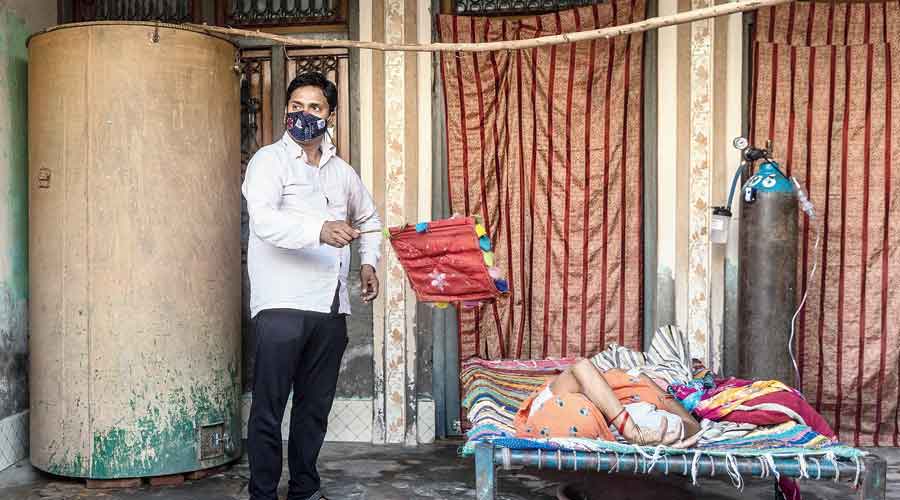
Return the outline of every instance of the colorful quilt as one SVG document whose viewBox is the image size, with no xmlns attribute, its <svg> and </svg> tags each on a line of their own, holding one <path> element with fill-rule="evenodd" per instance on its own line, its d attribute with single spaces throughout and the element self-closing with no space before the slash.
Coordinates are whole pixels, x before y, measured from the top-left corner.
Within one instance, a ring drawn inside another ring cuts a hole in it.
<svg viewBox="0 0 900 500">
<path fill-rule="evenodd" d="M 468 440 L 462 451 L 463 455 L 471 455 L 477 442 L 486 442 L 512 449 L 568 450 L 592 452 L 692 454 L 699 451 L 706 455 L 746 457 L 769 456 L 823 456 L 852 459 L 861 457 L 864 453 L 817 432 L 803 423 L 792 421 L 772 426 L 760 426 L 703 420 L 701 425 L 709 437 L 701 440 L 695 448 L 682 450 L 659 447 L 641 447 L 622 442 L 569 438 L 537 439 L 523 439 L 515 437 L 513 418 L 522 402 L 548 379 L 575 362 L 574 358 L 555 360 L 529 361 L 489 361 L 474 359 L 466 361 L 461 372 L 461 382 L 464 394 L 463 403 L 472 426 L 467 435 Z"/>
</svg>

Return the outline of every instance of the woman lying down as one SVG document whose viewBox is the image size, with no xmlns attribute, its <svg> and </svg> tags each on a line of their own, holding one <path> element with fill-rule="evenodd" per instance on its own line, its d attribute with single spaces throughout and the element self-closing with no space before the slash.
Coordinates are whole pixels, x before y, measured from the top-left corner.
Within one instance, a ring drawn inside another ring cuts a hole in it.
<svg viewBox="0 0 900 500">
<path fill-rule="evenodd" d="M 615 441 L 614 431 L 628 442 L 640 445 L 654 445 L 661 444 L 678 448 L 691 447 L 700 437 L 700 426 L 673 396 L 663 391 L 658 384 L 637 369 L 626 371 L 616 368 L 601 371 L 589 359 L 582 359 L 559 375 L 549 381 L 523 402 L 515 418 L 516 436 L 526 438 L 588 438 Z"/>
</svg>

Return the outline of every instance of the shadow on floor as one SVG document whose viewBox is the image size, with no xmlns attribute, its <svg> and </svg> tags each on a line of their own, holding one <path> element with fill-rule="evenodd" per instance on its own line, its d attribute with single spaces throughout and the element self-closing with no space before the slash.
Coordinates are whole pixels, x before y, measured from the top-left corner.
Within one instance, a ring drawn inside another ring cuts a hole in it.
<svg viewBox="0 0 900 500">
<path fill-rule="evenodd" d="M 350 443 L 327 443 L 319 460 L 324 491 L 335 500 L 475 499 L 473 460 L 459 457 L 457 453 L 460 442 L 448 441 L 414 448 Z M 551 471 L 516 470 L 500 472 L 500 500 L 554 500 L 560 484 L 573 483 L 574 488 L 587 494 L 589 500 L 685 500 L 692 499 L 729 500 L 774 499 L 774 487 L 771 481 L 750 481 L 743 492 L 734 489 L 724 477 L 704 480 L 699 487 L 692 486 L 689 480 L 679 476 L 659 476 L 558 473 Z M 246 500 L 249 469 L 245 459 L 223 472 L 199 481 L 190 481 L 180 486 L 115 490 L 87 490 L 82 482 L 50 475 L 36 470 L 25 461 L 0 473 L 0 500 L 145 500 L 156 499 L 179 500 Z M 805 500 L 849 500 L 855 498 L 849 485 L 823 481 L 806 481 L 801 485 Z M 889 469 L 888 484 L 889 498 L 900 498 L 900 450 L 879 448 L 878 453 L 888 459 Z M 287 470 L 280 486 L 281 499 L 286 495 Z"/>
</svg>

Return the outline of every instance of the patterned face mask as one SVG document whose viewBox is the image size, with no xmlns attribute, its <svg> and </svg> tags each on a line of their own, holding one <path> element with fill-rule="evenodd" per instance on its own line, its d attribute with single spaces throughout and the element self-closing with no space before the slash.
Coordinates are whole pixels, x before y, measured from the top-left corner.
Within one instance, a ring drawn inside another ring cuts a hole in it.
<svg viewBox="0 0 900 500">
<path fill-rule="evenodd" d="M 324 134 L 327 129 L 327 123 L 325 119 L 316 116 L 302 111 L 286 113 L 286 128 L 291 136 L 299 142 L 307 142 Z"/>
</svg>

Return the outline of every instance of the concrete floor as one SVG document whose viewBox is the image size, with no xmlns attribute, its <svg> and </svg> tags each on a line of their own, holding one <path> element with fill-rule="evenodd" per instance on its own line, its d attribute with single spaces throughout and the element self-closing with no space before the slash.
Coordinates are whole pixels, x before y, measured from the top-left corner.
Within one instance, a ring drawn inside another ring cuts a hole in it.
<svg viewBox="0 0 900 500">
<path fill-rule="evenodd" d="M 327 443 L 319 460 L 324 492 L 333 500 L 474 499 L 474 468 L 472 460 L 457 457 L 458 442 L 443 442 L 438 444 L 413 448 L 343 443 Z M 772 499 L 774 490 L 770 481 L 752 481 L 741 493 L 722 479 L 706 479 L 697 488 L 681 477 L 661 478 L 654 476 L 558 473 L 543 471 L 500 471 L 500 500 L 553 500 L 558 486 L 564 482 L 577 482 L 579 488 L 598 493 L 591 496 L 591 500 L 673 500 L 702 499 L 717 500 L 740 499 Z M 122 490 L 87 490 L 81 482 L 48 475 L 35 470 L 25 461 L 0 473 L 0 500 L 147 500 L 156 499 L 179 500 L 244 500 L 248 498 L 246 488 L 249 472 L 246 460 L 242 460 L 223 473 L 179 486 Z M 802 485 L 805 500 L 842 500 L 855 498 L 847 485 L 821 481 L 806 481 Z M 876 452 L 889 462 L 888 497 L 900 499 L 900 449 L 880 449 Z M 286 493 L 286 471 L 281 488 L 282 499 Z"/>
</svg>

